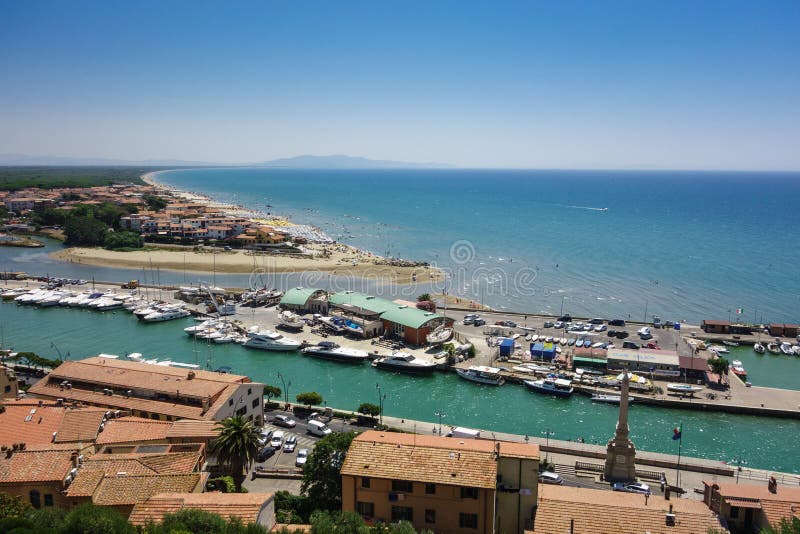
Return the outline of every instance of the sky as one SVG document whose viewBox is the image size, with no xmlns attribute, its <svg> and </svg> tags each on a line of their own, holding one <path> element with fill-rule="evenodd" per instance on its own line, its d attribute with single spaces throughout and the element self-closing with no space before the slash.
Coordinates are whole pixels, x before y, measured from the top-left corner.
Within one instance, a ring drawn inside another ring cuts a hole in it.
<svg viewBox="0 0 800 534">
<path fill-rule="evenodd" d="M 307 154 L 339 154 L 415 162 L 441 162 L 463 167 L 778 170 L 800 170 L 800 1 L 674 0 L 507 2 L 421 1 L 190 1 L 84 2 L 0 0 L 0 153 L 133 159 L 174 159 L 242 163 Z"/>
</svg>

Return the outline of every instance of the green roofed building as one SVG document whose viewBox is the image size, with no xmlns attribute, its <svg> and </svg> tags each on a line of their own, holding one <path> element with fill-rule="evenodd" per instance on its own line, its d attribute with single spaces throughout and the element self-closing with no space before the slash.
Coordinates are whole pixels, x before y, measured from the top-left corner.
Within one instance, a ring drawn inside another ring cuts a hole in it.
<svg viewBox="0 0 800 534">
<path fill-rule="evenodd" d="M 285 309 L 304 312 L 306 311 L 316 313 L 327 313 L 328 305 L 328 298 L 326 290 L 315 288 L 310 288 L 298 287 L 287 290 L 281 299 L 280 306 Z"/>
</svg>

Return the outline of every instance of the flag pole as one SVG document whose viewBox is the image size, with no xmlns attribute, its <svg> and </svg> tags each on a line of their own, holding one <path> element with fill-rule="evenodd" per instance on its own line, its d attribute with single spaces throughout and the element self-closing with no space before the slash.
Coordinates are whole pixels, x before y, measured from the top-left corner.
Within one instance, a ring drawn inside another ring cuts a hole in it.
<svg viewBox="0 0 800 534">
<path fill-rule="evenodd" d="M 682 439 L 683 423 L 681 422 L 679 426 L 679 446 L 677 466 L 676 486 L 680 489 L 680 466 L 682 446 Z"/>
</svg>

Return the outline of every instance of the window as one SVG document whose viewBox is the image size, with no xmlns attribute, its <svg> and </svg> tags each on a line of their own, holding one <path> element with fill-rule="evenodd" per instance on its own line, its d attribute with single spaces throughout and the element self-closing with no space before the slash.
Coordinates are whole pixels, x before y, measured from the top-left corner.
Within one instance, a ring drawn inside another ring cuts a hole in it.
<svg viewBox="0 0 800 534">
<path fill-rule="evenodd" d="M 230 405 L 228 406 L 233 406 L 233 399 L 229 399 L 228 404 Z"/>
<path fill-rule="evenodd" d="M 478 518 L 477 514 L 461 513 L 459 515 L 459 528 L 465 528 L 478 529 Z"/>
<path fill-rule="evenodd" d="M 478 488 L 470 487 L 461 487 L 460 491 L 462 499 L 478 499 Z"/>
<path fill-rule="evenodd" d="M 11 387 L 10 385 L 6 385 L 4 389 L 5 393 L 9 393 L 11 391 Z"/>
<path fill-rule="evenodd" d="M 153 413 L 151 414 L 150 415 L 151 419 L 155 420 L 159 420 L 159 415 L 157 413 Z"/>
<path fill-rule="evenodd" d="M 396 492 L 413 493 L 413 486 L 412 482 L 408 481 L 400 480 L 392 480 L 392 491 Z"/>
<path fill-rule="evenodd" d="M 247 409 L 246 406 L 244 406 L 242 407 L 236 411 L 236 415 L 241 416 L 245 415 L 247 413 Z"/>
<path fill-rule="evenodd" d="M 252 408 L 256 409 L 259 405 L 259 400 L 260 399 L 256 398 L 252 401 Z"/>
<path fill-rule="evenodd" d="M 739 514 L 739 508 L 740 507 L 732 506 L 730 510 L 730 516 L 733 520 L 734 519 L 738 518 Z"/>
<path fill-rule="evenodd" d="M 357 513 L 363 517 L 368 518 L 374 517 L 374 503 L 370 502 L 356 502 L 356 509 Z"/>
<path fill-rule="evenodd" d="M 53 506 L 53 495 L 51 494 L 45 494 L 44 497 L 44 505 L 47 506 Z"/>
<path fill-rule="evenodd" d="M 361 487 L 364 488 L 370 488 L 371 486 L 371 479 L 368 477 L 362 477 L 361 480 Z"/>
<path fill-rule="evenodd" d="M 436 511 L 432 509 L 426 509 L 425 512 L 425 523 L 435 524 L 436 520 Z"/>
<path fill-rule="evenodd" d="M 41 507 L 41 501 L 40 492 L 36 490 L 32 490 L 29 494 L 29 499 L 32 506 L 37 509 Z"/>
<path fill-rule="evenodd" d="M 410 507 L 392 506 L 391 513 L 391 521 L 394 522 L 405 520 L 413 523 L 413 509 Z"/>
<path fill-rule="evenodd" d="M 436 494 L 436 485 L 433 483 L 426 483 L 425 486 L 425 494 L 430 495 Z"/>
</svg>

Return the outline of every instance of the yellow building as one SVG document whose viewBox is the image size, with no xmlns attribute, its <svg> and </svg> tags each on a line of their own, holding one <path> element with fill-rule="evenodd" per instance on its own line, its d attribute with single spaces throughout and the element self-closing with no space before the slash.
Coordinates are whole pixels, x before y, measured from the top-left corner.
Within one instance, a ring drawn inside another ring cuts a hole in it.
<svg viewBox="0 0 800 534">
<path fill-rule="evenodd" d="M 409 520 L 417 530 L 428 529 L 438 533 L 491 533 L 495 532 L 518 533 L 530 527 L 537 496 L 539 457 L 539 446 L 511 442 L 453 438 L 375 431 L 368 431 L 355 438 L 347 454 L 342 470 L 343 511 L 357 512 L 369 523 Z"/>
</svg>

